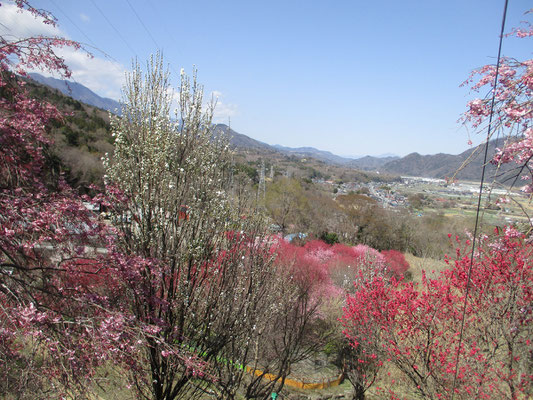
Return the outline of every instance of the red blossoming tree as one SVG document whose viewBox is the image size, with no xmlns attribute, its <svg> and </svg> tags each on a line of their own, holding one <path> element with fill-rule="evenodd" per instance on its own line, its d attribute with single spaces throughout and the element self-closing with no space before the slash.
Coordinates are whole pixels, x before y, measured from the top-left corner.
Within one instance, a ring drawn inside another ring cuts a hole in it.
<svg viewBox="0 0 533 400">
<path fill-rule="evenodd" d="M 385 262 L 393 275 L 397 278 L 402 278 L 409 268 L 409 264 L 405 258 L 404 254 L 396 250 L 385 250 L 380 253 L 385 257 Z"/>
<path fill-rule="evenodd" d="M 369 281 L 348 297 L 344 317 L 345 333 L 354 347 L 365 354 L 360 363 L 375 362 L 384 363 L 400 372 L 404 380 L 420 398 L 450 399 L 455 373 L 458 367 L 455 397 L 460 399 L 479 398 L 516 399 L 530 394 L 533 377 L 531 358 L 533 354 L 532 332 L 533 270 L 533 246 L 513 228 L 507 228 L 504 233 L 486 239 L 475 257 L 468 303 L 465 314 L 465 330 L 461 340 L 459 335 L 470 260 L 467 254 L 458 249 L 455 260 L 449 261 L 450 269 L 445 271 L 436 279 L 423 279 L 421 285 L 402 282 L 386 283 L 382 278 Z M 391 381 L 384 380 L 393 394 L 398 387 Z M 456 366 L 457 352 L 461 354 L 461 362 Z"/>
</svg>

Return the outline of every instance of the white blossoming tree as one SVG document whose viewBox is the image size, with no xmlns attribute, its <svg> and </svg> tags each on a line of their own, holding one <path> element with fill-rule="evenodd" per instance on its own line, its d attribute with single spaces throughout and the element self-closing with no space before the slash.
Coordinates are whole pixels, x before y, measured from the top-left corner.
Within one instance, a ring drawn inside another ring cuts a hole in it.
<svg viewBox="0 0 533 400">
<path fill-rule="evenodd" d="M 107 198 L 117 232 L 117 243 L 110 247 L 110 262 L 116 266 L 122 287 L 123 303 L 136 327 L 145 359 L 130 367 L 132 382 L 144 397 L 157 399 L 194 398 L 208 391 L 219 398 L 230 399 L 250 379 L 245 364 L 263 365 L 257 355 L 262 354 L 261 345 L 275 341 L 264 336 L 275 331 L 277 322 L 293 319 L 299 332 L 305 331 L 301 325 L 308 323 L 310 317 L 302 318 L 300 314 L 309 312 L 297 301 L 302 295 L 297 286 L 286 281 L 287 274 L 272 266 L 273 255 L 265 238 L 262 220 L 250 207 L 248 215 L 241 215 L 243 202 L 231 198 L 231 152 L 226 138 L 213 134 L 211 120 L 213 106 L 203 109 L 202 90 L 194 75 L 190 80 L 182 70 L 175 121 L 169 116 L 173 96 L 161 57 L 155 57 L 149 62 L 146 74 L 137 63 L 127 80 L 122 117 L 113 118 L 112 124 L 116 151 L 105 158 Z M 276 373 L 286 375 L 292 359 L 299 354 L 297 341 L 302 334 L 295 334 L 291 342 L 277 341 L 279 347 L 290 353 L 281 366 L 276 364 Z M 267 393 L 262 387 L 272 388 L 283 383 L 266 381 L 252 392 Z"/>
</svg>

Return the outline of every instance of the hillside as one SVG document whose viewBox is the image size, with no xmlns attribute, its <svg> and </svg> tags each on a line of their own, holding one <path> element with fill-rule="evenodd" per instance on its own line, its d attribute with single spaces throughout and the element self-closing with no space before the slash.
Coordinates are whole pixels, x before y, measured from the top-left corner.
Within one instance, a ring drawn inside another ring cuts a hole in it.
<svg viewBox="0 0 533 400">
<path fill-rule="evenodd" d="M 353 160 L 349 158 L 342 157 L 334 154 L 328 151 L 319 150 L 315 148 L 311 147 L 305 147 L 293 148 L 280 145 L 276 143 L 273 147 L 277 150 L 284 153 L 289 155 L 293 155 L 300 158 L 311 157 L 324 162 L 331 164 L 342 165 L 346 165 Z"/>
<path fill-rule="evenodd" d="M 414 152 L 402 158 L 388 162 L 381 166 L 381 170 L 392 172 L 402 175 L 421 176 L 425 177 L 440 178 L 447 176 L 451 176 L 455 170 L 459 167 L 462 159 L 457 156 L 441 153 L 433 155 L 421 155 L 418 153 Z"/>
<path fill-rule="evenodd" d="M 31 96 L 37 99 L 44 99 L 58 108 L 65 116 L 63 121 L 52 121 L 49 126 L 49 132 L 53 140 L 50 151 L 54 167 L 65 173 L 70 184 L 79 188 L 84 188 L 93 183 L 100 183 L 103 175 L 103 169 L 101 158 L 106 152 L 113 152 L 113 140 L 110 133 L 109 113 L 99 108 L 88 105 L 63 94 L 60 91 L 27 79 L 26 86 L 29 90 Z"/>
<path fill-rule="evenodd" d="M 120 114 L 121 107 L 118 101 L 108 98 L 101 97 L 85 86 L 76 82 L 62 80 L 51 77 L 45 77 L 37 73 L 29 73 L 30 77 L 37 82 L 58 90 L 65 95 L 84 103 L 116 114 Z"/>
<path fill-rule="evenodd" d="M 221 133 L 229 136 L 230 141 L 230 145 L 234 148 L 245 149 L 250 149 L 261 150 L 269 152 L 276 151 L 271 146 L 265 143 L 258 141 L 247 136 L 239 133 L 224 124 L 216 124 L 214 127 L 214 134 L 216 135 Z"/>
<path fill-rule="evenodd" d="M 367 156 L 352 160 L 347 163 L 348 166 L 359 169 L 373 171 L 379 170 L 381 167 L 390 162 L 398 159 L 401 157 L 395 156 L 378 157 L 370 156 Z"/>
<path fill-rule="evenodd" d="M 412 153 L 400 159 L 391 161 L 383 165 L 380 169 L 381 171 L 399 175 L 416 176 L 442 179 L 454 176 L 458 179 L 467 180 L 480 180 L 483 163 L 484 145 L 479 146 L 465 151 L 457 155 L 453 155 L 441 153 L 433 155 L 421 155 L 418 153 Z M 495 165 L 488 163 L 486 173 L 488 178 L 496 176 L 500 181 L 509 177 L 512 173 L 514 165 L 503 165 L 499 171 Z M 496 149 L 504 146 L 504 141 L 500 139 L 489 142 L 488 156 L 493 155 Z"/>
</svg>

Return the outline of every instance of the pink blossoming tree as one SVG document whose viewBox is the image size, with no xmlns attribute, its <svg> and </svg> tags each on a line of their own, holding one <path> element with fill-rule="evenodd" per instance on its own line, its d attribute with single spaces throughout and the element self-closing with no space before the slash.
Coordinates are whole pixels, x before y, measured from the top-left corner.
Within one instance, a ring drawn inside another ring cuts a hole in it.
<svg viewBox="0 0 533 400">
<path fill-rule="evenodd" d="M 73 395 L 86 389 L 100 364 L 114 357 L 114 349 L 122 347 L 121 354 L 125 357 L 136 357 L 134 348 L 125 355 L 131 335 L 125 328 L 127 321 L 113 305 L 114 293 L 113 281 L 105 264 L 99 263 L 85 245 L 106 243 L 107 231 L 83 205 L 82 199 L 67 186 L 62 176 L 53 170 L 48 151 L 50 140 L 47 135 L 47 124 L 54 119 L 61 119 L 61 114 L 50 104 L 29 98 L 20 77 L 28 68 L 38 68 L 59 73 L 63 78 L 71 75 L 62 58 L 55 53 L 56 49 L 65 46 L 79 48 L 78 43 L 59 38 L 38 36 L 11 40 L 1 37 L 0 44 L 0 372 L 0 391 L 19 397 L 45 398 L 52 393 Z M 20 9 L 28 11 L 47 24 L 55 24 L 55 19 L 44 11 L 38 10 L 21 0 L 16 2 Z"/>
<path fill-rule="evenodd" d="M 486 96 L 482 98 L 476 98 L 468 103 L 468 109 L 464 115 L 464 122 L 479 131 L 486 131 L 490 114 L 493 92 L 495 97 L 492 132 L 502 131 L 506 133 L 507 139 L 503 147 L 498 149 L 492 160 L 493 164 L 499 165 L 513 162 L 517 164 L 513 186 L 517 179 L 522 179 L 526 181 L 522 188 L 525 193 L 533 193 L 533 185 L 531 181 L 533 174 L 533 127 L 532 123 L 533 113 L 532 101 L 533 85 L 533 59 L 519 61 L 513 58 L 506 57 L 501 59 L 498 72 L 498 81 L 495 88 L 494 85 L 497 69 L 495 65 L 487 65 L 472 72 L 465 84 L 471 85 L 476 93 L 488 88 Z M 530 41 L 533 34 L 533 29 L 531 25 L 526 23 L 524 28 L 514 29 L 510 35 L 520 38 L 525 41 Z"/>
</svg>

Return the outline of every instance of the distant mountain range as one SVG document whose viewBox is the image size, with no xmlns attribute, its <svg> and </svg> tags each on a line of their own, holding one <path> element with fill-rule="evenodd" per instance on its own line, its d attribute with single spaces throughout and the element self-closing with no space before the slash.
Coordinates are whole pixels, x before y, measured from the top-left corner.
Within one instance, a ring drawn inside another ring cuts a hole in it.
<svg viewBox="0 0 533 400">
<path fill-rule="evenodd" d="M 292 156 L 299 158 L 311 158 L 330 164 L 371 171 L 374 171 L 388 162 L 400 158 L 396 156 L 390 157 L 379 157 L 367 156 L 355 159 L 339 156 L 327 151 L 320 150 L 312 147 L 305 147 L 293 148 L 284 146 L 277 144 L 273 146 L 251 138 L 245 135 L 236 132 L 224 124 L 217 124 L 215 127 L 215 132 L 223 132 L 229 136 L 231 146 L 242 149 L 248 149 L 281 153 L 285 155 Z"/>
<path fill-rule="evenodd" d="M 433 155 L 421 155 L 418 153 L 412 153 L 402 158 L 388 162 L 381 167 L 380 171 L 386 172 L 399 175 L 416 176 L 435 178 L 443 178 L 455 176 L 457 179 L 470 180 L 476 180 L 480 179 L 483 165 L 484 143 L 474 148 L 469 149 L 457 155 L 453 155 L 441 153 Z M 497 166 L 490 163 L 491 155 L 495 153 L 496 149 L 503 147 L 504 143 L 503 139 L 489 141 L 489 147 L 488 151 L 489 157 L 486 170 L 486 175 L 487 179 L 495 179 L 499 181 L 504 181 L 512 176 L 516 172 L 514 163 L 502 165 L 498 170 Z"/>
<path fill-rule="evenodd" d="M 334 154 L 328 151 L 324 151 L 311 147 L 306 147 L 292 148 L 277 144 L 273 146 L 276 150 L 292 155 L 294 155 L 301 158 L 310 157 L 318 159 L 327 163 L 334 164 L 343 165 L 347 164 L 351 161 L 353 161 L 353 159 L 342 157 Z"/>
<path fill-rule="evenodd" d="M 373 156 L 366 156 L 354 160 L 350 160 L 347 164 L 347 166 L 364 170 L 375 171 L 381 169 L 390 162 L 401 159 L 397 156 L 381 156 L 377 157 Z"/>
<path fill-rule="evenodd" d="M 379 157 L 369 156 L 353 159 L 336 155 L 328 151 L 324 151 L 311 147 L 304 147 L 294 148 L 278 145 L 272 146 L 236 132 L 223 124 L 217 124 L 215 130 L 227 134 L 233 147 L 241 149 L 249 149 L 272 153 L 277 152 L 299 158 L 313 158 L 328 164 L 363 170 L 406 176 L 415 176 L 444 179 L 454 177 L 465 180 L 478 180 L 481 176 L 483 161 L 483 145 L 469 149 L 457 155 L 441 153 L 433 155 L 421 155 L 415 152 L 401 158 L 393 155 L 388 155 Z M 495 165 L 488 163 L 486 172 L 488 177 L 496 177 L 500 181 L 509 178 L 515 165 L 504 165 L 498 171 Z M 494 153 L 497 147 L 502 147 L 504 143 L 502 139 L 489 142 L 489 155 Z"/>
<path fill-rule="evenodd" d="M 227 135 L 230 140 L 230 144 L 233 148 L 250 149 L 255 150 L 270 151 L 274 151 L 273 147 L 265 143 L 251 138 L 243 134 L 238 133 L 226 125 L 224 124 L 214 124 L 214 134 L 216 135 L 221 133 Z"/>
<path fill-rule="evenodd" d="M 387 154 L 378 157 L 368 156 L 357 158 L 344 157 L 325 151 L 310 147 L 291 148 L 277 144 L 273 146 L 237 132 L 224 124 L 215 124 L 215 134 L 222 133 L 229 135 L 231 146 L 238 149 L 257 151 L 265 156 L 276 153 L 299 158 L 312 158 L 330 164 L 356 169 L 400 175 L 439 178 L 452 177 L 455 173 L 458 179 L 480 179 L 482 167 L 482 152 L 479 148 L 469 149 L 458 155 L 454 155 L 441 153 L 433 155 L 421 155 L 415 152 L 401 158 L 395 155 Z M 29 75 L 36 81 L 58 90 L 64 94 L 84 103 L 115 113 L 120 109 L 120 103 L 114 100 L 101 97 L 86 87 L 76 82 L 69 82 L 33 73 Z M 508 165 L 497 172 L 495 165 L 489 164 L 488 169 L 489 177 L 495 174 L 509 176 L 513 166 Z M 493 154 L 496 147 L 502 147 L 502 140 L 489 142 L 489 154 Z"/>
<path fill-rule="evenodd" d="M 106 110 L 120 116 L 121 106 L 119 102 L 109 98 L 105 98 L 101 97 L 85 86 L 79 83 L 70 81 L 62 80 L 51 77 L 45 77 L 37 73 L 29 73 L 30 77 L 37 82 L 58 90 L 64 94 L 74 99 L 93 106 L 99 108 Z"/>
</svg>

